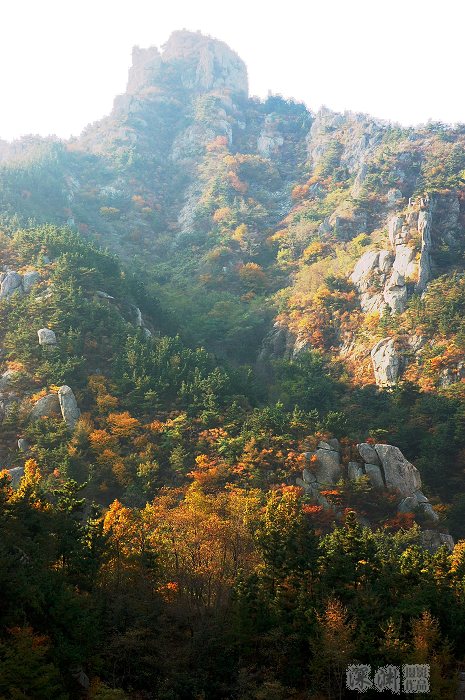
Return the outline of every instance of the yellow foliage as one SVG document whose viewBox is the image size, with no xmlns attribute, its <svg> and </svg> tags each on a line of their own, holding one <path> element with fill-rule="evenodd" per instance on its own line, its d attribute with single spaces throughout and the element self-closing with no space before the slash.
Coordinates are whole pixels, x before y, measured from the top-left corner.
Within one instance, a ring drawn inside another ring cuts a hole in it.
<svg viewBox="0 0 465 700">
<path fill-rule="evenodd" d="M 130 413 L 126 411 L 121 413 L 110 413 L 107 418 L 108 425 L 113 436 L 127 438 L 133 436 L 140 426 L 140 422 L 129 414 Z"/>
</svg>

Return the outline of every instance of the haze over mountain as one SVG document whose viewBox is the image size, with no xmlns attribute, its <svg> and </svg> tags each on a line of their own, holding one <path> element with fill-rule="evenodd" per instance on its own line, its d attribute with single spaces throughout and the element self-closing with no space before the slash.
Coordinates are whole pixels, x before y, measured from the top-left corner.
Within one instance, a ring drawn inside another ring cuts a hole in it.
<svg viewBox="0 0 465 700">
<path fill-rule="evenodd" d="M 273 95 L 262 101 L 249 95 L 247 69 L 241 58 L 224 43 L 198 33 L 177 30 L 162 49 L 134 47 L 126 91 L 115 98 L 112 111 L 71 141 L 34 137 L 0 145 L 0 457 L 3 467 L 0 513 L 7 535 L 0 551 L 5 576 L 0 651 L 0 695 L 17 698 L 23 659 L 32 658 L 23 697 L 50 697 L 257 698 L 339 697 L 346 664 L 358 658 L 375 665 L 432 660 L 436 697 L 454 697 L 454 669 L 464 653 L 463 551 L 465 499 L 465 324 L 465 127 L 434 123 L 407 129 L 363 114 L 310 111 L 304 104 Z M 356 636 L 355 623 L 370 620 Z"/>
</svg>

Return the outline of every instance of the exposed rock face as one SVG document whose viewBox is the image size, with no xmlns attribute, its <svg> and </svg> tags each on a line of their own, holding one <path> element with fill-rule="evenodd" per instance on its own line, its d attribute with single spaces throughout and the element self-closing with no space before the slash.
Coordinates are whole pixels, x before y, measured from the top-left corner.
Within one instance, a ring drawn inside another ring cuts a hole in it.
<svg viewBox="0 0 465 700">
<path fill-rule="evenodd" d="M 42 328 L 37 331 L 38 335 L 39 344 L 42 346 L 56 346 L 57 342 L 56 336 L 54 331 L 46 328 Z"/>
<path fill-rule="evenodd" d="M 25 293 L 29 293 L 33 286 L 35 286 L 40 281 L 41 277 L 39 273 L 35 270 L 32 270 L 25 273 L 22 278 L 22 283 L 23 289 Z"/>
<path fill-rule="evenodd" d="M 386 125 L 362 114 L 356 114 L 348 112 L 344 114 L 338 114 L 323 106 L 317 114 L 309 134 L 307 141 L 308 154 L 314 166 L 320 162 L 327 152 L 334 144 L 334 131 L 344 126 L 345 138 L 340 144 L 340 162 L 352 173 L 361 174 L 358 182 L 363 181 L 362 170 L 367 156 L 380 142 Z"/>
<path fill-rule="evenodd" d="M 360 289 L 366 286 L 372 271 L 378 267 L 380 252 L 371 250 L 364 253 L 357 263 L 350 278 L 353 283 L 359 286 Z"/>
<path fill-rule="evenodd" d="M 60 403 L 57 395 L 51 393 L 38 400 L 34 405 L 29 415 L 29 420 L 34 421 L 46 417 L 58 417 L 60 413 Z"/>
<path fill-rule="evenodd" d="M 380 468 L 377 464 L 373 464 L 365 463 L 365 472 L 369 478 L 372 485 L 376 488 L 383 488 L 385 485 L 382 473 Z"/>
<path fill-rule="evenodd" d="M 15 370 L 9 369 L 4 372 L 0 377 L 0 392 L 7 389 L 11 384 L 14 379 L 19 374 Z"/>
<path fill-rule="evenodd" d="M 23 452 L 27 452 L 29 449 L 29 445 L 27 441 L 23 438 L 19 438 L 21 439 L 18 439 L 18 447 L 19 451 Z"/>
<path fill-rule="evenodd" d="M 269 158 L 278 154 L 284 142 L 284 138 L 279 131 L 279 121 L 275 115 L 271 114 L 265 117 L 264 126 L 257 140 L 257 149 L 260 155 L 266 158 Z"/>
<path fill-rule="evenodd" d="M 412 495 L 417 491 L 421 489 L 421 479 L 418 470 L 404 457 L 402 453 L 397 447 L 390 445 L 376 444 L 375 449 L 380 459 L 383 468 L 386 486 L 396 490 L 406 497 Z"/>
<path fill-rule="evenodd" d="M 15 293 L 29 293 L 33 286 L 35 286 L 41 279 L 40 274 L 35 270 L 31 270 L 22 275 L 15 271 L 10 271 L 12 270 L 0 274 L 0 298 L 5 298 L 10 296 Z"/>
<path fill-rule="evenodd" d="M 315 472 L 316 477 L 319 484 L 334 484 L 342 476 L 342 472 L 340 464 L 340 456 L 338 451 L 334 450 L 322 449 L 321 448 L 316 450 L 315 455 L 317 459 L 317 465 Z"/>
<path fill-rule="evenodd" d="M 22 291 L 22 278 L 20 274 L 14 271 L 8 271 L 4 276 L 1 282 L 0 291 L 0 298 L 5 298 L 11 296 L 14 292 L 21 293 Z"/>
<path fill-rule="evenodd" d="M 393 386 L 396 382 L 399 376 L 400 366 L 401 365 L 399 353 L 397 352 L 393 338 L 385 338 L 377 343 L 371 352 L 371 358 L 376 382 L 378 386 L 385 387 Z"/>
<path fill-rule="evenodd" d="M 326 499 L 320 494 L 320 490 L 325 486 L 333 485 L 341 478 L 343 474 L 340 455 L 340 445 L 338 441 L 334 439 L 326 442 L 320 442 L 315 452 L 305 454 L 309 467 L 303 470 L 303 480 L 298 480 L 298 485 L 302 486 L 307 493 L 316 497 L 318 502 L 326 508 L 331 506 Z"/>
<path fill-rule="evenodd" d="M 0 423 L 4 419 L 18 399 L 18 397 L 15 392 L 14 385 L 14 379 L 18 376 L 18 372 L 10 369 L 5 371 L 0 377 Z"/>
<path fill-rule="evenodd" d="M 24 466 L 18 466 L 20 467 L 15 467 L 8 470 L 9 475 L 11 479 L 11 485 L 13 488 L 17 488 L 19 484 L 21 479 L 24 475 Z"/>
<path fill-rule="evenodd" d="M 420 513 L 425 518 L 435 523 L 439 521 L 439 517 L 426 497 L 421 491 L 421 477 L 415 466 L 408 461 L 397 447 L 390 445 L 361 443 L 356 447 L 364 463 L 352 461 L 348 463 L 346 478 L 353 481 L 365 476 L 376 489 L 389 489 L 398 492 L 398 511 L 402 513 Z M 309 466 L 303 470 L 302 479 L 297 479 L 296 483 L 326 509 L 336 510 L 321 493 L 322 488 L 336 484 L 344 475 L 343 468 L 340 461 L 340 444 L 336 439 L 320 442 L 315 453 L 303 453 Z"/>
<path fill-rule="evenodd" d="M 134 95 L 138 93 L 143 89 L 153 84 L 159 76 L 161 71 L 162 61 L 161 55 L 159 51 L 156 47 L 152 47 L 145 49 L 135 46 L 132 51 L 132 65 L 129 71 L 127 89 L 127 93 Z"/>
<path fill-rule="evenodd" d="M 71 429 L 73 430 L 79 418 L 81 413 L 72 389 L 68 385 L 63 385 L 58 392 L 59 405 L 61 409 L 62 416 L 67 425 Z"/>
<path fill-rule="evenodd" d="M 398 271 L 394 269 L 386 284 L 383 296 L 384 300 L 393 313 L 401 313 L 405 310 L 407 302 L 407 290 L 404 277 Z"/>
<path fill-rule="evenodd" d="M 176 70 L 181 80 L 183 87 L 194 91 L 205 92 L 217 90 L 228 90 L 234 93 L 248 94 L 248 83 L 246 66 L 236 53 L 224 43 L 199 33 L 182 30 L 173 32 L 161 53 L 156 47 L 145 48 L 134 47 L 132 54 L 132 66 L 129 73 L 126 95 L 135 96 L 150 88 L 159 84 L 164 72 L 168 68 Z"/>
<path fill-rule="evenodd" d="M 439 532 L 435 530 L 427 530 L 422 531 L 420 534 L 420 541 L 423 547 L 424 547 L 433 553 L 440 547 L 445 545 L 450 552 L 452 552 L 455 543 L 451 535 Z"/>
<path fill-rule="evenodd" d="M 368 443 L 361 443 L 357 445 L 358 451 L 364 462 L 375 465 L 381 465 L 381 462 L 377 453 L 374 447 Z"/>
<path fill-rule="evenodd" d="M 363 466 L 356 462 L 349 462 L 348 467 L 348 475 L 350 480 L 354 480 L 358 479 L 364 475 L 364 472 L 362 467 Z"/>
<path fill-rule="evenodd" d="M 284 357 L 289 358 L 308 347 L 308 343 L 304 340 L 299 343 L 295 338 L 287 329 L 276 322 L 270 332 L 265 336 L 257 361 L 257 369 L 262 372 L 268 369 L 270 361 Z"/>
<path fill-rule="evenodd" d="M 247 95 L 248 89 L 247 69 L 244 63 L 235 52 L 230 49 L 225 43 L 210 38 L 201 34 L 187 31 L 176 31 L 173 32 L 163 50 L 162 58 L 163 62 L 177 65 L 184 86 L 188 88 L 203 91 L 209 91 L 217 89 L 224 89 Z M 153 55 L 149 55 L 152 61 L 156 60 Z"/>
</svg>

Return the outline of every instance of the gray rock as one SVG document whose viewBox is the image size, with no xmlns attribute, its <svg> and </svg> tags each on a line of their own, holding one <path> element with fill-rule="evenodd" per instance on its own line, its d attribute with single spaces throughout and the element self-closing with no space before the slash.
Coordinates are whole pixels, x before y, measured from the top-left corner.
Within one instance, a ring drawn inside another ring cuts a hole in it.
<svg viewBox="0 0 465 700">
<path fill-rule="evenodd" d="M 19 373 L 14 370 L 9 369 L 4 372 L 0 377 L 0 391 L 6 390 L 11 385 L 12 381 Z"/>
<path fill-rule="evenodd" d="M 329 441 L 320 441 L 317 446 L 319 450 L 320 449 L 324 449 L 331 450 L 333 449 L 329 443 Z"/>
<path fill-rule="evenodd" d="M 421 490 L 421 478 L 419 473 L 415 466 L 408 461 L 397 447 L 390 445 L 376 444 L 375 449 L 381 461 L 387 487 L 398 491 L 404 497 L 411 496 L 417 491 Z"/>
<path fill-rule="evenodd" d="M 393 267 L 396 272 L 404 278 L 411 276 L 416 272 L 416 266 L 413 262 L 415 257 L 415 250 L 408 245 L 401 244 L 396 246 L 395 253 L 396 253 Z"/>
<path fill-rule="evenodd" d="M 315 453 L 317 460 L 317 465 L 315 471 L 316 477 L 319 484 L 334 484 L 341 478 L 342 472 L 339 453 L 336 451 L 324 449 L 317 449 Z"/>
<path fill-rule="evenodd" d="M 390 306 L 392 313 L 401 313 L 405 310 L 407 303 L 407 289 L 405 285 L 405 278 L 394 268 L 389 279 L 386 283 L 383 295 L 384 301 Z"/>
<path fill-rule="evenodd" d="M 455 544 L 451 535 L 445 533 L 441 533 L 435 530 L 427 530 L 422 531 L 420 534 L 420 544 L 431 552 L 434 553 L 440 547 L 444 545 L 452 552 Z"/>
<path fill-rule="evenodd" d="M 417 500 L 415 496 L 408 496 L 401 501 L 398 505 L 398 511 L 404 513 L 412 513 L 416 511 L 419 505 Z"/>
<path fill-rule="evenodd" d="M 433 508 L 431 504 L 429 502 L 427 503 L 423 503 L 419 504 L 420 509 L 424 516 L 431 521 L 437 523 L 439 520 L 439 516 Z"/>
<path fill-rule="evenodd" d="M 71 675 L 80 687 L 87 691 L 90 686 L 90 681 L 88 675 L 84 671 L 82 667 L 75 667 L 70 669 Z"/>
<path fill-rule="evenodd" d="M 371 358 L 376 382 L 378 386 L 385 387 L 393 386 L 398 380 L 400 372 L 400 357 L 395 347 L 394 339 L 388 337 L 378 342 L 371 351 Z"/>
<path fill-rule="evenodd" d="M 332 450 L 340 452 L 341 450 L 341 446 L 338 439 L 334 438 L 332 438 L 327 441 L 327 442 Z"/>
<path fill-rule="evenodd" d="M 58 397 L 56 394 L 47 394 L 47 395 L 38 400 L 34 405 L 29 415 L 29 420 L 34 421 L 46 417 L 58 417 L 60 413 L 60 405 Z"/>
<path fill-rule="evenodd" d="M 9 475 L 11 479 L 11 485 L 13 488 L 17 488 L 19 484 L 21 479 L 24 475 L 24 466 L 19 466 L 8 470 Z"/>
<path fill-rule="evenodd" d="M 263 128 L 257 140 L 257 150 L 259 154 L 266 158 L 269 158 L 278 155 L 280 150 L 284 143 L 284 139 L 282 135 L 279 131 L 279 122 L 274 114 L 270 114 L 265 117 Z"/>
<path fill-rule="evenodd" d="M 379 258 L 378 265 L 380 272 L 387 273 L 392 268 L 394 257 L 391 251 L 387 250 L 381 250 L 379 254 Z"/>
<path fill-rule="evenodd" d="M 418 503 L 426 503 L 430 502 L 428 500 L 421 491 L 416 491 L 414 495 Z"/>
<path fill-rule="evenodd" d="M 22 278 L 20 274 L 16 272 L 12 271 L 8 271 L 4 277 L 0 287 L 0 298 L 5 298 L 11 296 L 14 292 L 21 293 L 22 291 Z"/>
<path fill-rule="evenodd" d="M 316 481 L 311 483 L 297 477 L 296 482 L 297 485 L 304 489 L 305 494 L 315 497 L 319 496 L 319 490 L 318 485 Z"/>
<path fill-rule="evenodd" d="M 391 205 L 398 204 L 403 198 L 402 192 L 398 189 L 396 188 L 392 188 L 388 191 L 387 196 L 387 200 L 389 205 Z"/>
<path fill-rule="evenodd" d="M 378 488 L 384 488 L 385 486 L 382 473 L 380 467 L 375 464 L 370 464 L 366 463 L 365 466 L 365 471 L 370 480 L 373 487 Z"/>
<path fill-rule="evenodd" d="M 364 462 L 377 465 L 381 465 L 381 462 L 377 453 L 373 446 L 367 443 L 361 443 L 357 445 L 358 451 Z"/>
<path fill-rule="evenodd" d="M 58 391 L 58 399 L 63 419 L 70 429 L 74 429 L 75 426 L 81 414 L 74 394 L 71 388 L 64 384 Z"/>
<path fill-rule="evenodd" d="M 309 470 L 304 468 L 303 473 L 303 479 L 306 484 L 313 484 L 317 483 L 317 479 L 315 474 Z"/>
<path fill-rule="evenodd" d="M 349 462 L 348 467 L 348 476 L 350 480 L 355 480 L 361 478 L 364 474 L 363 468 L 362 467 L 359 463 L 355 462 Z"/>
<path fill-rule="evenodd" d="M 23 438 L 19 438 L 21 439 L 18 439 L 18 449 L 22 452 L 27 452 L 29 449 L 29 445 L 27 441 Z"/>
<path fill-rule="evenodd" d="M 55 332 L 53 330 L 46 328 L 42 328 L 37 331 L 39 343 L 42 346 L 55 346 L 57 343 Z"/>
<path fill-rule="evenodd" d="M 25 293 L 29 293 L 32 287 L 36 285 L 40 281 L 41 277 L 37 270 L 32 270 L 27 272 L 23 275 L 22 282 L 23 289 Z"/>
<path fill-rule="evenodd" d="M 361 282 L 361 280 L 368 277 L 373 270 L 377 268 L 379 257 L 379 251 L 368 251 L 363 254 L 356 264 L 352 274 L 350 278 L 353 283 L 357 285 Z"/>
<path fill-rule="evenodd" d="M 389 239 L 393 248 L 398 240 L 398 239 L 404 223 L 403 217 L 396 215 L 389 220 L 388 225 Z"/>
</svg>

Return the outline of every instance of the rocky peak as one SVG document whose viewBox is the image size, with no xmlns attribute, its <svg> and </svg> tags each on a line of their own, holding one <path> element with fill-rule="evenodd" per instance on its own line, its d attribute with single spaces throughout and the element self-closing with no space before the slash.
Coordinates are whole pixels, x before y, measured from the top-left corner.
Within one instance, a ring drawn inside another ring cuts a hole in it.
<svg viewBox="0 0 465 700">
<path fill-rule="evenodd" d="M 160 74 L 162 63 L 162 57 L 157 47 L 150 47 L 145 49 L 135 46 L 132 52 L 132 64 L 129 70 L 128 80 L 126 92 L 132 95 L 139 93 L 143 89 L 148 87 L 154 83 Z"/>
<path fill-rule="evenodd" d="M 155 87 L 160 87 L 163 82 L 163 75 L 172 71 L 177 74 L 182 87 L 199 93 L 228 91 L 247 95 L 248 91 L 247 69 L 244 63 L 235 52 L 224 43 L 197 32 L 175 31 L 164 46 L 161 53 L 157 47 L 141 48 L 137 46 L 133 48 L 132 63 L 129 73 L 126 95 L 139 95 L 145 90 Z"/>
<path fill-rule="evenodd" d="M 219 90 L 229 90 L 234 93 L 248 94 L 248 82 L 246 66 L 239 56 L 223 42 L 197 32 L 182 31 L 174 31 L 163 49 L 162 59 L 165 64 L 170 64 L 179 70 L 183 86 L 201 92 Z"/>
</svg>

